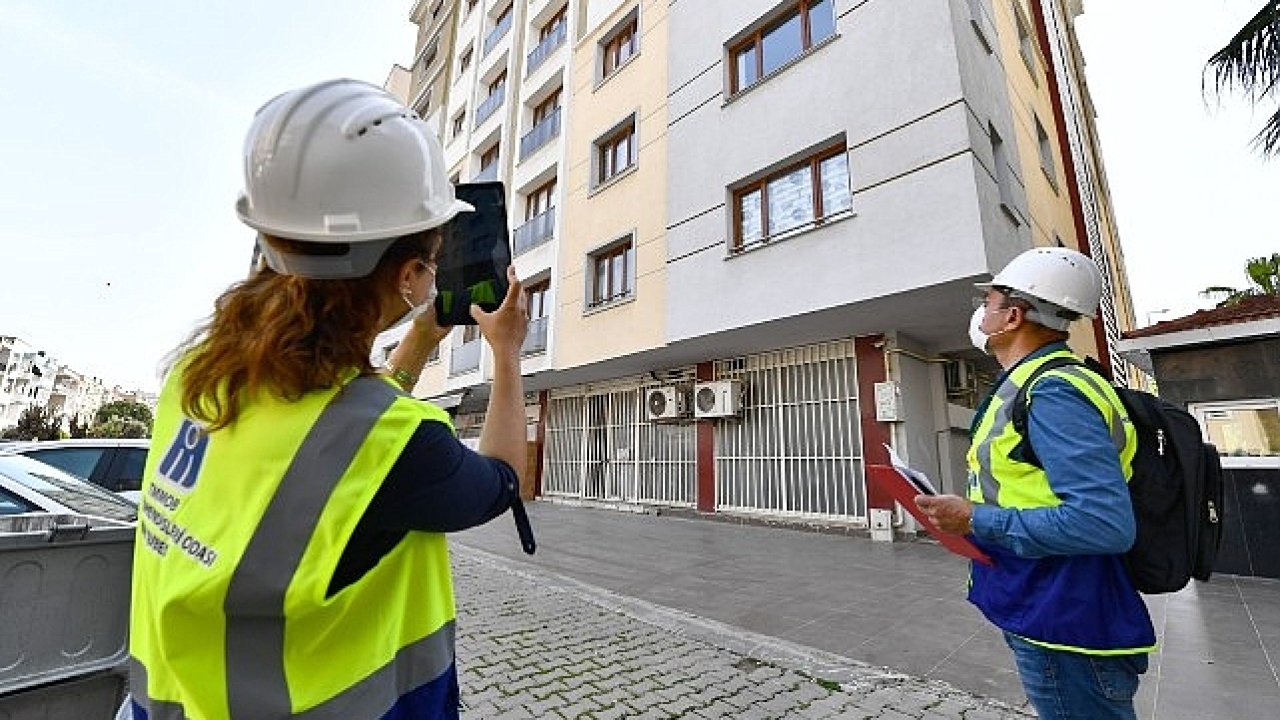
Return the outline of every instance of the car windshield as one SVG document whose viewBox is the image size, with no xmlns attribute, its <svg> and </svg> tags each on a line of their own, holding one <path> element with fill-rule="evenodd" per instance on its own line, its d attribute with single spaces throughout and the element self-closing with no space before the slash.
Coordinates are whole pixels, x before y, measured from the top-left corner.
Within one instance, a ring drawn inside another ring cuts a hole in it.
<svg viewBox="0 0 1280 720">
<path fill-rule="evenodd" d="M 136 517 L 136 508 L 129 502 L 116 495 L 46 464 L 20 456 L 2 456 L 0 460 L 0 474 L 11 481 L 19 483 L 77 513 L 123 521 L 133 521 Z"/>
</svg>

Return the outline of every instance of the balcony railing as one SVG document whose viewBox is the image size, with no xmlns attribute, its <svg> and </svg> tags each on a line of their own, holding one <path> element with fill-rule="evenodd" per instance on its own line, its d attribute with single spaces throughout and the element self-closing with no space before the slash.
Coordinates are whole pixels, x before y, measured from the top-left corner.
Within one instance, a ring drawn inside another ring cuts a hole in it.
<svg viewBox="0 0 1280 720">
<path fill-rule="evenodd" d="M 532 73 L 567 39 L 567 22 L 560 22 L 549 36 L 542 39 L 534 49 L 528 53 L 526 61 L 526 76 Z"/>
<path fill-rule="evenodd" d="M 526 337 L 521 347 L 522 356 L 545 352 L 547 347 L 547 334 L 550 317 L 545 317 L 534 318 L 529 321 L 528 330 Z"/>
<path fill-rule="evenodd" d="M 555 208 L 551 207 L 532 218 L 516 229 L 513 239 L 513 255 L 519 255 L 546 242 L 554 236 L 555 228 Z"/>
<path fill-rule="evenodd" d="M 541 120 L 527 133 L 520 139 L 520 159 L 523 160 L 554 138 L 560 135 L 561 127 L 561 108 L 557 107 Z"/>
<path fill-rule="evenodd" d="M 485 56 L 492 50 L 511 28 L 513 14 L 509 11 L 502 21 L 493 28 L 485 38 L 483 44 L 483 50 Z"/>
<path fill-rule="evenodd" d="M 495 89 L 477 108 L 474 126 L 478 128 L 486 120 L 503 104 L 505 97 L 505 93 L 506 85 L 504 84 Z"/>
<path fill-rule="evenodd" d="M 477 339 L 454 347 L 451 352 L 450 369 L 450 375 L 457 375 L 473 371 L 479 368 L 482 343 Z"/>
<path fill-rule="evenodd" d="M 485 167 L 481 168 L 473 178 L 473 182 L 487 182 L 497 180 L 498 174 L 498 162 L 493 162 Z"/>
</svg>

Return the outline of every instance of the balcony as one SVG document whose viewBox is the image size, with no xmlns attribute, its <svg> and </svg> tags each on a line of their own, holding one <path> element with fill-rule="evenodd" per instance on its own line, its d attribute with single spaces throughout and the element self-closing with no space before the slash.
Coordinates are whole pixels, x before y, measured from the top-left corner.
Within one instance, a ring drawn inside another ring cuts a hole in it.
<svg viewBox="0 0 1280 720">
<path fill-rule="evenodd" d="M 561 22 L 556 27 L 547 37 L 543 38 L 535 48 L 528 53 L 526 61 L 526 76 L 531 74 L 567 39 L 567 22 Z"/>
<path fill-rule="evenodd" d="M 450 361 L 450 375 L 458 375 L 477 370 L 479 368 L 482 344 L 480 340 L 474 340 L 457 346 L 452 349 Z"/>
<path fill-rule="evenodd" d="M 546 242 L 554 236 L 555 228 L 555 208 L 551 207 L 532 218 L 515 230 L 513 241 L 513 254 L 517 256 Z"/>
<path fill-rule="evenodd" d="M 473 178 L 472 182 L 488 182 L 498 180 L 498 162 L 493 162 L 486 166 L 481 168 Z"/>
<path fill-rule="evenodd" d="M 497 45 L 512 27 L 513 12 L 508 12 L 504 17 L 489 33 L 485 38 L 483 42 L 483 53 L 486 57 L 490 51 Z"/>
<path fill-rule="evenodd" d="M 521 347 L 521 355 L 528 355 L 544 353 L 547 347 L 547 334 L 550 317 L 545 317 L 534 318 L 529 321 L 528 330 L 526 337 Z"/>
<path fill-rule="evenodd" d="M 557 107 L 540 121 L 526 134 L 520 139 L 520 159 L 524 160 L 552 139 L 559 136 L 561 129 L 561 108 Z"/>
<path fill-rule="evenodd" d="M 474 127 L 478 128 L 502 105 L 505 99 L 505 91 L 506 87 L 504 83 L 496 89 L 477 107 Z"/>
</svg>

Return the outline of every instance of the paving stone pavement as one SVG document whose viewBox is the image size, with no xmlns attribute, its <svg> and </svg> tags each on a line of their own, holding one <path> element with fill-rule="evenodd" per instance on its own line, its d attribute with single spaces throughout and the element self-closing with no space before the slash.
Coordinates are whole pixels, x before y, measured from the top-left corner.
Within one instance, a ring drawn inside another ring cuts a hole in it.
<svg viewBox="0 0 1280 720">
<path fill-rule="evenodd" d="M 458 608 L 458 659 L 465 720 L 548 719 L 687 718 L 902 720 L 996 720 L 1033 717 L 1027 710 L 977 696 L 941 682 L 925 680 L 746 631 L 625 596 L 547 572 L 531 573 L 484 551 L 453 544 L 453 560 Z"/>
</svg>

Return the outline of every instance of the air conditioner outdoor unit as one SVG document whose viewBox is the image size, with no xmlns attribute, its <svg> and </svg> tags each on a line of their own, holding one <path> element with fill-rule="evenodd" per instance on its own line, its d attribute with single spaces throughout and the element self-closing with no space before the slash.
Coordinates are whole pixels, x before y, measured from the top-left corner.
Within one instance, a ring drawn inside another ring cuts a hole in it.
<svg viewBox="0 0 1280 720">
<path fill-rule="evenodd" d="M 648 421 L 659 421 L 674 420 L 687 416 L 686 392 L 674 386 L 663 386 L 646 390 L 645 403 L 647 417 Z"/>
<path fill-rule="evenodd" d="M 694 416 L 699 418 L 734 417 L 742 413 L 743 386 L 740 380 L 719 381 L 696 383 L 694 390 Z"/>
</svg>

